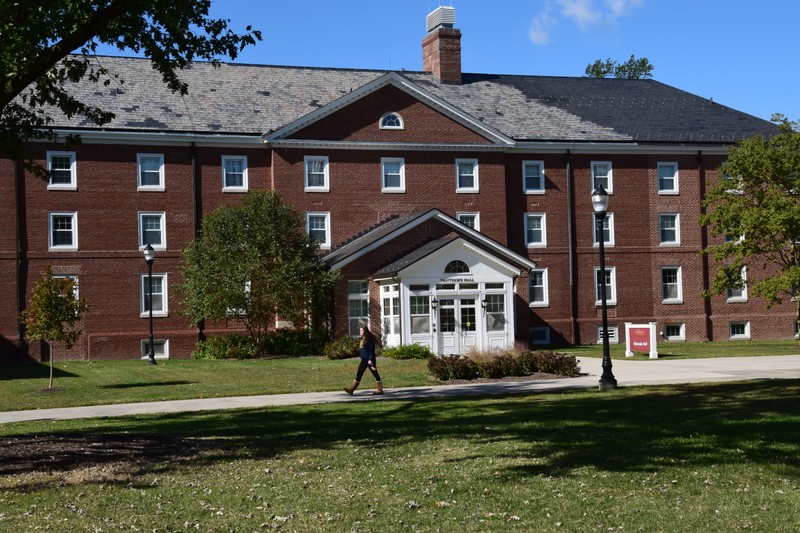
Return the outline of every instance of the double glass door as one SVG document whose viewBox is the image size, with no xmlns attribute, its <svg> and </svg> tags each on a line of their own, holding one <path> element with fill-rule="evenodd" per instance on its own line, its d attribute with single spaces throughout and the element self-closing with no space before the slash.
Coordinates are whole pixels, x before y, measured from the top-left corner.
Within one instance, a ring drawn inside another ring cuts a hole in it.
<svg viewBox="0 0 800 533">
<path fill-rule="evenodd" d="M 464 354 L 477 345 L 478 329 L 477 321 L 479 316 L 476 305 L 477 301 L 475 297 L 456 297 L 439 299 L 438 311 L 439 346 L 440 352 L 446 355 L 455 354 Z"/>
</svg>

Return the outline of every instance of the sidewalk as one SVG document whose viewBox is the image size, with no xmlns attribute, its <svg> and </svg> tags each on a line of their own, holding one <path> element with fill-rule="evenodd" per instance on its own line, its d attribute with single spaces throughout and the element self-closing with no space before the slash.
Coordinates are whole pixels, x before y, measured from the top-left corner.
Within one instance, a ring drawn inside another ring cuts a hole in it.
<svg viewBox="0 0 800 533">
<path fill-rule="evenodd" d="M 400 400 L 455 397 L 469 395 L 497 395 L 520 394 L 560 390 L 597 388 L 599 377 L 602 371 L 600 358 L 580 357 L 580 366 L 585 375 L 575 378 L 513 382 L 501 382 L 387 389 L 384 396 L 373 396 L 371 389 L 357 391 L 352 397 L 340 391 L 183 400 L 17 411 L 0 412 L 0 423 L 6 423 L 39 420 L 56 420 L 212 410 L 373 400 Z M 628 386 L 733 381 L 760 379 L 800 379 L 800 355 L 679 360 L 650 360 L 644 361 L 614 360 L 612 370 L 620 387 Z"/>
</svg>

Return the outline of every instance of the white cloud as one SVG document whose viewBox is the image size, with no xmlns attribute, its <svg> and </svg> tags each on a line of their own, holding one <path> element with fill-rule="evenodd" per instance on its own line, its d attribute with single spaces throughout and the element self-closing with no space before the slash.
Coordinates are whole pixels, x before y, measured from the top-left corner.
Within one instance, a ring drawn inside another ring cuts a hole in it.
<svg viewBox="0 0 800 533">
<path fill-rule="evenodd" d="M 645 0 L 545 0 L 543 10 L 532 21 L 528 36 L 535 45 L 544 45 L 550 43 L 553 30 L 557 27 L 561 19 L 569 20 L 583 30 L 602 24 L 614 24 L 619 18 L 630 14 L 632 10 L 642 5 Z"/>
</svg>

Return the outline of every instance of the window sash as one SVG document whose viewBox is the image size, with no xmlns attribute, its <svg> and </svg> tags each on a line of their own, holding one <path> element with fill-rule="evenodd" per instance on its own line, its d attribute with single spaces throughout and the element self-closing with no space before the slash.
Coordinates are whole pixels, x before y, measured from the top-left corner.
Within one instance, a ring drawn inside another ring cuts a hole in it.
<svg viewBox="0 0 800 533">
<path fill-rule="evenodd" d="M 542 269 L 543 270 L 532 270 L 529 274 L 529 304 L 546 304 L 548 300 L 547 296 L 547 279 L 546 270 Z"/>
<path fill-rule="evenodd" d="M 457 191 L 464 192 L 473 192 L 478 190 L 478 164 L 476 160 L 457 160 L 456 165 Z"/>
<path fill-rule="evenodd" d="M 611 193 L 613 188 L 611 164 L 606 162 L 591 163 L 592 185 L 592 190 L 596 189 L 602 185 L 606 192 Z"/>
<path fill-rule="evenodd" d="M 677 301 L 681 300 L 681 280 L 680 269 L 677 267 L 669 267 L 665 268 L 662 268 L 662 301 Z"/>
<path fill-rule="evenodd" d="M 404 176 L 404 163 L 403 159 L 396 159 L 384 158 L 381 160 L 382 174 L 382 189 L 385 190 L 402 191 L 405 189 Z"/>
<path fill-rule="evenodd" d="M 307 157 L 305 160 L 305 185 L 307 190 L 325 191 L 329 190 L 328 161 L 328 157 Z"/>
<path fill-rule="evenodd" d="M 676 192 L 678 189 L 678 173 L 677 164 L 671 163 L 658 164 L 657 170 L 658 174 L 658 188 L 659 192 Z"/>
<path fill-rule="evenodd" d="M 537 245 L 542 246 L 546 244 L 545 223 L 545 214 L 526 214 L 525 224 L 526 245 Z"/>
<path fill-rule="evenodd" d="M 247 161 L 245 157 L 223 157 L 222 161 L 223 175 L 223 188 L 228 189 L 243 190 L 247 188 Z"/>
<path fill-rule="evenodd" d="M 138 185 L 139 189 L 151 189 L 160 190 L 164 188 L 164 164 L 162 155 L 138 154 L 137 157 Z"/>
<path fill-rule="evenodd" d="M 678 243 L 678 215 L 668 214 L 670 215 L 660 215 L 660 240 L 661 244 L 673 244 Z"/>
<path fill-rule="evenodd" d="M 527 162 L 523 162 L 523 186 L 525 192 L 540 192 L 544 190 L 543 164 L 540 162 Z"/>
<path fill-rule="evenodd" d="M 615 273 L 615 267 L 607 267 L 605 272 L 606 290 L 606 301 L 608 305 L 616 305 Z M 602 305 L 601 296 L 601 272 L 599 267 L 595 267 L 595 305 Z"/>
<path fill-rule="evenodd" d="M 50 229 L 49 227 L 50 237 L 49 247 L 55 249 L 77 249 L 77 213 L 50 213 Z"/>
<path fill-rule="evenodd" d="M 143 248 L 149 244 L 157 249 L 164 249 L 166 246 L 165 217 L 165 213 L 140 213 L 140 247 Z"/>
<path fill-rule="evenodd" d="M 167 312 L 167 274 L 163 273 L 152 273 L 152 285 L 153 289 L 152 302 L 149 298 L 149 292 L 150 282 L 148 274 L 141 274 L 141 315 L 149 315 L 150 306 L 152 303 L 153 315 L 157 315 L 165 316 Z"/>
</svg>

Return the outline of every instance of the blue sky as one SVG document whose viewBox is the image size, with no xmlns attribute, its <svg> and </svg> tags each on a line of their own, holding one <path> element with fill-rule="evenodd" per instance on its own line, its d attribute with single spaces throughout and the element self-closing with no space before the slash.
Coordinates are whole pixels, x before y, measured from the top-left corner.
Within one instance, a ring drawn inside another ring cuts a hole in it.
<svg viewBox="0 0 800 533">
<path fill-rule="evenodd" d="M 249 23 L 263 32 L 264 41 L 242 53 L 237 62 L 277 65 L 422 70 L 421 41 L 425 34 L 425 15 L 440 5 L 455 6 L 456 26 L 462 33 L 462 66 L 463 72 L 536 75 L 582 76 L 588 63 L 607 58 L 626 60 L 632 54 L 648 58 L 654 66 L 653 79 L 768 120 L 777 111 L 794 120 L 800 119 L 800 52 L 795 33 L 800 23 L 800 0 L 763 0 L 759 3 L 728 0 L 336 0 L 215 0 L 211 15 L 231 19 L 233 27 L 240 30 Z"/>
</svg>

